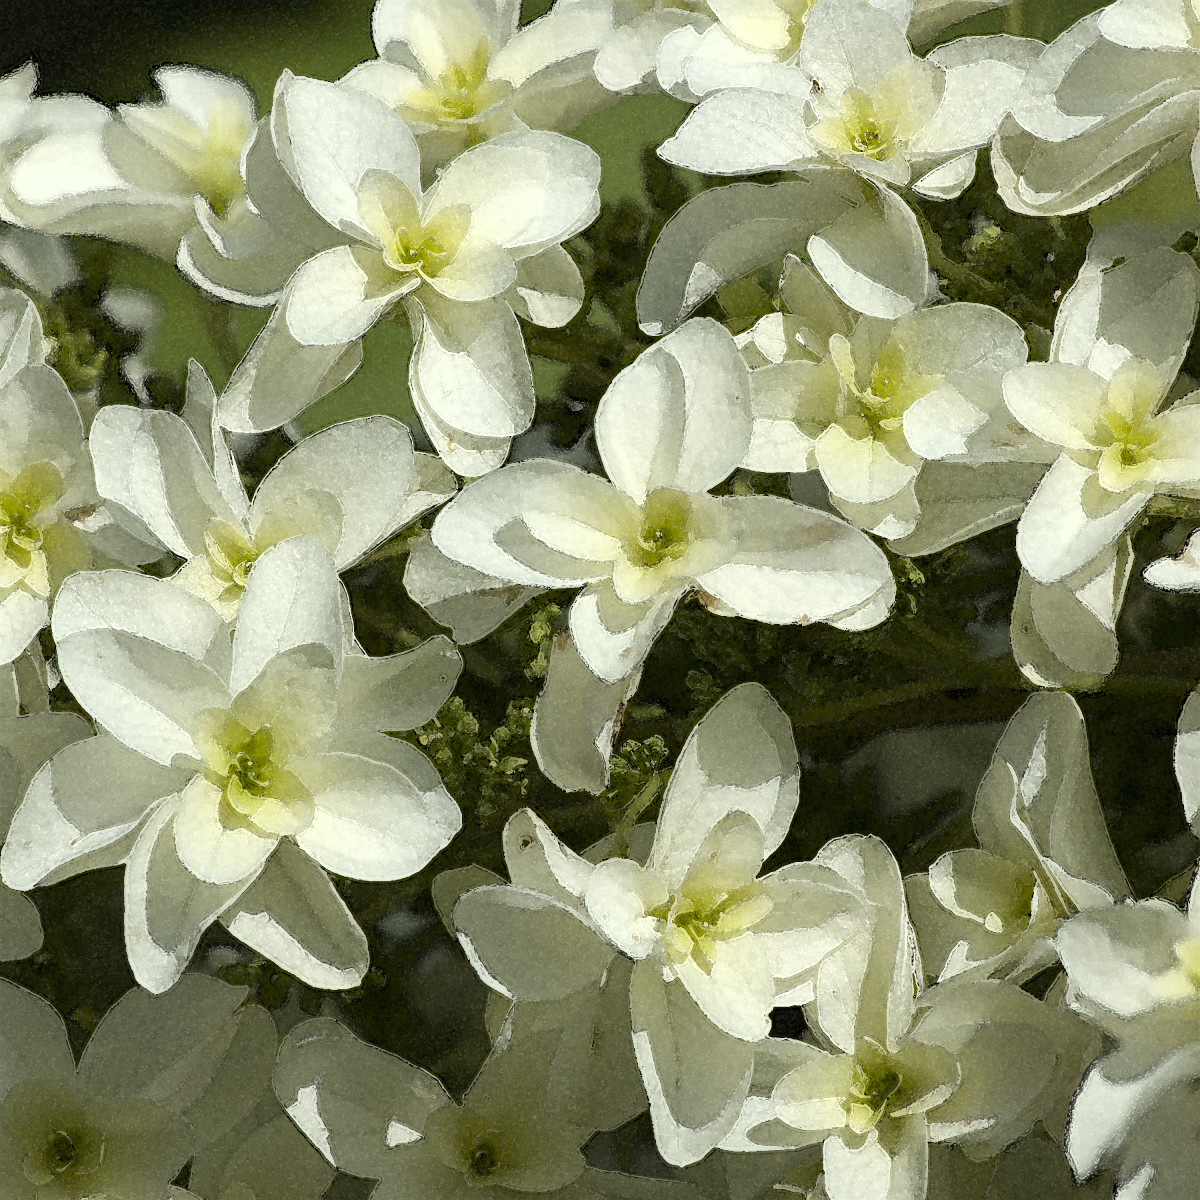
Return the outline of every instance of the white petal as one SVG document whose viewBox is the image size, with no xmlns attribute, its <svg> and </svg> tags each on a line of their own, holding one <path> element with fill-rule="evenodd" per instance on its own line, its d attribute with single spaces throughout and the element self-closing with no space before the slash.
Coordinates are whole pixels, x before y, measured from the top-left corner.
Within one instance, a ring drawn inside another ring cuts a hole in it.
<svg viewBox="0 0 1200 1200">
<path fill-rule="evenodd" d="M 1040 483 L 1018 524 L 1017 549 L 1023 566 L 1036 581 L 1049 584 L 1062 580 L 1085 567 L 1107 550 L 1143 509 L 1149 497 L 1144 491 L 1116 495 L 1105 493 L 1099 511 L 1089 511 L 1088 499 L 1095 476 L 1092 470 L 1063 455 L 1053 464 Z"/>
<path fill-rule="evenodd" d="M 5 979 L 0 987 L 0 1085 L 6 1093 L 15 1082 L 29 1079 L 70 1086 L 74 1080 L 74 1061 L 63 1020 L 48 1001 Z"/>
<path fill-rule="evenodd" d="M 368 171 L 381 170 L 401 180 L 414 195 L 420 195 L 420 159 L 416 142 L 402 119 L 380 100 L 354 88 L 284 73 L 276 87 L 271 129 L 280 161 L 313 208 L 334 228 L 354 235 L 361 230 L 357 199 L 358 187 Z"/>
<path fill-rule="evenodd" d="M 462 667 L 461 658 L 452 641 L 440 635 L 426 640 L 410 651 L 384 657 L 350 654 L 345 657 L 338 696 L 339 710 L 354 713 L 359 729 L 392 732 L 417 728 L 432 718 L 452 693 Z"/>
<path fill-rule="evenodd" d="M 89 435 L 98 491 L 106 501 L 114 503 L 132 514 L 167 548 L 184 559 L 204 552 L 204 531 L 209 521 L 217 518 L 236 525 L 237 519 L 222 497 L 211 470 L 189 429 L 180 418 L 169 412 L 145 410 L 126 405 L 109 405 L 98 413 Z"/>
<path fill-rule="evenodd" d="M 26 889 L 85 854 L 115 842 L 135 828 L 155 802 L 177 791 L 187 781 L 188 772 L 158 765 L 104 734 L 63 747 L 33 778 L 11 824 L 0 859 L 6 886 Z"/>
<path fill-rule="evenodd" d="M 244 827 L 227 827 L 220 818 L 221 790 L 201 775 L 195 775 L 179 793 L 173 826 L 175 851 L 183 868 L 206 884 L 228 885 L 253 878 L 258 874 L 277 843 L 278 838 L 261 835 Z"/>
<path fill-rule="evenodd" d="M 818 157 L 804 132 L 804 104 L 801 98 L 748 88 L 731 88 L 713 93 L 690 112 L 677 132 L 659 147 L 659 156 L 668 162 L 707 174 L 736 175 L 786 169 L 799 161 Z"/>
<path fill-rule="evenodd" d="M 299 343 L 289 332 L 285 315 L 287 300 L 285 294 L 237 367 L 220 399 L 218 414 L 222 426 L 236 431 L 255 432 L 277 428 L 348 379 L 361 364 L 362 350 L 360 343 L 309 346 Z"/>
<path fill-rule="evenodd" d="M 732 543 L 723 564 L 698 576 L 696 585 L 742 617 L 774 623 L 807 623 L 846 617 L 883 596 L 889 606 L 894 593 L 894 584 L 885 555 L 867 536 L 836 517 L 777 497 L 725 497 L 723 506 L 731 518 Z"/>
<path fill-rule="evenodd" d="M 604 468 L 613 482 L 640 504 L 655 487 L 676 487 L 689 492 L 704 492 L 722 481 L 742 459 L 749 444 L 751 426 L 749 375 L 731 334 L 712 319 L 695 319 L 684 324 L 641 355 L 615 378 L 601 400 L 596 416 L 595 437 Z"/>
<path fill-rule="evenodd" d="M 236 695 L 254 681 L 270 660 L 299 646 L 314 647 L 313 664 L 340 666 L 342 655 L 342 591 L 329 552 L 312 538 L 291 538 L 265 551 L 255 562 L 241 602 L 234 637 L 230 688 Z"/>
<path fill-rule="evenodd" d="M 125 941 L 131 967 L 138 982 L 150 992 L 163 993 L 177 981 L 189 961 L 205 929 L 244 891 L 249 880 L 222 886 L 203 883 L 184 868 L 176 856 L 172 827 L 174 812 L 173 803 L 160 806 L 142 829 L 125 869 Z"/>
<path fill-rule="evenodd" d="M 584 298 L 584 282 L 578 267 L 567 251 L 556 244 L 517 263 L 517 276 L 509 301 L 520 318 L 544 327 L 560 328 L 574 318 L 581 308 Z"/>
<path fill-rule="evenodd" d="M 568 613 L 572 644 L 584 666 L 604 685 L 615 685 L 632 691 L 631 676 L 638 673 L 655 640 L 666 626 L 683 593 L 683 588 L 671 588 L 661 592 L 642 605 L 627 605 L 617 597 L 607 579 L 583 589 L 572 604 Z M 594 695 L 590 685 L 582 699 L 607 705 L 620 703 L 620 691 L 601 689 Z"/>
<path fill-rule="evenodd" d="M 650 1101 L 651 1116 L 658 1151 L 671 1165 L 682 1166 L 698 1161 L 732 1129 L 749 1088 L 754 1052 L 752 1044 L 728 1035 L 709 1022 L 678 980 L 665 985 L 656 964 L 648 960 L 635 965 L 630 992 L 634 1047 Z"/>
<path fill-rule="evenodd" d="M 286 839 L 281 841 L 255 881 L 221 916 L 221 920 L 235 936 L 314 988 L 337 989 L 358 986 L 367 971 L 368 949 L 364 933 L 322 869 Z"/>
<path fill-rule="evenodd" d="M 776 850 L 787 833 L 799 800 L 799 766 L 790 722 L 768 692 L 758 684 L 747 683 L 728 691 L 696 724 L 680 752 L 661 807 L 649 865 L 671 883 L 680 881 L 709 832 L 733 811 L 750 815 L 763 831 L 766 855 Z"/>
<path fill-rule="evenodd" d="M 535 704 L 530 732 L 530 738 L 536 761 L 547 778 L 564 791 L 586 791 L 597 795 L 608 783 L 608 763 L 624 706 L 636 688 L 639 674 L 635 671 L 610 683 L 599 678 L 587 667 L 571 638 L 557 640 L 550 658 L 545 684 Z"/>
<path fill-rule="evenodd" d="M 401 1165 L 390 1130 L 392 1125 L 420 1134 L 429 1113 L 451 1101 L 434 1076 L 354 1036 L 342 1023 L 326 1017 L 301 1022 L 284 1040 L 273 1082 L 278 1096 L 291 1117 L 331 1161 L 347 1172 L 371 1178 L 382 1178 Z"/>
<path fill-rule="evenodd" d="M 462 895 L 454 906 L 453 920 L 467 956 L 488 985 L 517 1000 L 558 1000 L 590 985 L 598 985 L 615 952 L 581 917 L 562 903 L 532 891 L 503 885 L 476 888 Z"/>
<path fill-rule="evenodd" d="M 558 133 L 530 130 L 500 135 L 465 151 L 444 168 L 429 196 L 427 216 L 448 205 L 465 204 L 471 209 L 471 231 L 523 257 L 569 238 L 592 222 L 599 211 L 600 159 L 589 146 Z"/>
<path fill-rule="evenodd" d="M 509 438 L 525 430 L 532 420 L 534 405 L 532 378 L 521 332 L 511 308 L 502 298 L 461 305 L 423 293 L 421 307 L 409 306 L 417 337 L 410 368 L 410 383 L 422 403 L 450 428 L 489 438 Z"/>
<path fill-rule="evenodd" d="M 461 826 L 462 816 L 429 760 L 412 745 L 381 735 L 360 735 L 341 748 L 321 753 L 294 765 L 297 774 L 312 793 L 316 808 L 311 825 L 296 835 L 296 843 L 326 869 L 352 878 L 378 880 L 403 879 L 419 870 L 450 841 Z"/>
<path fill-rule="evenodd" d="M 286 295 L 281 301 L 289 333 L 301 346 L 344 347 L 362 337 L 416 282 L 390 270 L 377 250 L 363 246 L 340 246 L 323 252 L 304 262 L 290 279 Z"/>
<path fill-rule="evenodd" d="M 285 509 L 301 493 L 317 487 L 336 497 L 342 516 L 339 539 L 333 560 L 341 572 L 399 529 L 417 479 L 411 436 L 403 424 L 387 416 L 370 416 L 330 426 L 301 441 L 276 463 L 256 489 L 251 514 L 253 528 L 272 511 Z"/>
</svg>

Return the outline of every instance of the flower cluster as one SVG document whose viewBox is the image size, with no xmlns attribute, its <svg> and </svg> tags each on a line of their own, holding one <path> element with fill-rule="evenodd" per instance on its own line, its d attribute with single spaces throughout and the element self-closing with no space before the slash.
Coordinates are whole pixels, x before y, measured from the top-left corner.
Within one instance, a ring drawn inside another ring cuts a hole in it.
<svg viewBox="0 0 1200 1200">
<path fill-rule="evenodd" d="M 0 78 L 0 1114 L 0 1193 L 16 1200 L 318 1200 L 338 1172 L 375 1182 L 378 1200 L 933 1200 L 1098 1197 L 1185 1200 L 1200 1171 L 1200 666 L 1189 594 L 1200 592 L 1200 215 L 1198 131 L 1199 0 L 1114 0 L 1045 42 L 1029 37 L 1013 0 L 513 0 L 376 0 L 370 26 L 377 55 L 336 80 L 281 73 L 264 105 L 240 79 L 190 66 L 159 66 L 154 98 L 109 108 L 91 97 L 39 95 L 32 64 Z M 214 320 L 214 349 L 159 375 L 156 307 L 76 259 L 71 239 L 102 239 L 175 269 Z M 615 200 L 604 135 L 641 106 L 675 121 L 646 157 L 638 201 Z M 357 416 L 329 422 L 365 360 L 399 350 L 408 364 Z M 1140 742 L 1115 721 L 1142 703 Z M 234 310 L 265 310 L 251 336 Z"/>
</svg>

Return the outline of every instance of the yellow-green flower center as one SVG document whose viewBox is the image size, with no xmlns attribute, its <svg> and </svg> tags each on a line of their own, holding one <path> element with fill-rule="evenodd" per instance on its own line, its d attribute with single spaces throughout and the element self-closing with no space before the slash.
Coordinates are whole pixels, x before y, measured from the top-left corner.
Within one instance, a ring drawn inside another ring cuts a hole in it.
<svg viewBox="0 0 1200 1200">
<path fill-rule="evenodd" d="M 852 87 L 847 89 L 842 99 L 842 126 L 847 148 L 854 152 L 876 159 L 884 158 L 890 149 L 895 135 L 895 123 L 885 120 L 879 112 L 872 98 L 862 89 Z"/>
<path fill-rule="evenodd" d="M 487 79 L 491 49 L 487 37 L 482 37 L 465 59 L 449 63 L 437 77 L 427 77 L 424 85 L 407 96 L 402 107 L 416 110 L 420 116 L 435 124 L 444 124 L 471 120 L 487 110 L 511 93 L 512 87 L 508 81 Z"/>
<path fill-rule="evenodd" d="M 875 1126 L 886 1113 L 889 1103 L 902 1086 L 903 1078 L 884 1054 L 873 1054 L 866 1057 L 856 1057 L 853 1065 L 850 1091 L 843 1104 L 848 1126 L 857 1133 L 864 1133 Z"/>
<path fill-rule="evenodd" d="M 1111 381 L 1092 434 L 1092 442 L 1100 451 L 1097 468 L 1100 483 L 1107 490 L 1120 493 L 1138 485 L 1148 473 L 1161 434 L 1155 423 L 1155 411 L 1163 388 L 1156 368 L 1146 361 L 1131 359 L 1117 370 Z"/>
<path fill-rule="evenodd" d="M 861 374 L 850 343 L 843 335 L 836 334 L 830 340 L 830 357 L 840 377 L 841 393 L 838 402 L 838 421 L 851 436 L 885 441 L 902 434 L 904 414 L 911 405 L 940 382 L 940 376 L 921 374 L 912 370 L 903 345 L 897 340 L 882 345 L 866 374 L 865 382 L 860 382 Z"/>
<path fill-rule="evenodd" d="M 474 1138 L 467 1152 L 467 1162 L 470 1173 L 482 1179 L 493 1174 L 500 1165 L 501 1159 L 501 1151 L 496 1137 L 490 1133 L 481 1133 Z"/>
<path fill-rule="evenodd" d="M 1200 993 L 1200 938 L 1189 938 L 1175 946 L 1175 955 L 1180 968 L 1188 982 L 1196 991 Z"/>
<path fill-rule="evenodd" d="M 63 494 L 64 482 L 61 473 L 51 463 L 41 462 L 28 465 L 5 485 L 0 481 L 0 558 L 7 564 L 0 564 L 0 580 L 8 584 L 19 582 L 30 591 L 43 597 L 49 596 L 48 570 L 43 551 L 44 524 L 49 511 Z"/>
<path fill-rule="evenodd" d="M 212 520 L 204 531 L 205 555 L 211 574 L 224 586 L 217 599 L 224 603 L 239 601 L 248 581 L 249 574 L 260 552 L 246 537 L 240 529 L 220 520 Z"/>
<path fill-rule="evenodd" d="M 669 561 L 678 559 L 686 553 L 693 540 L 692 517 L 692 505 L 686 493 L 664 488 L 651 492 L 642 508 L 641 521 L 634 536 L 626 544 L 626 554 L 632 564 L 643 569 L 653 569 Z"/>
<path fill-rule="evenodd" d="M 311 793 L 284 764 L 284 756 L 275 731 L 269 724 L 250 730 L 229 712 L 211 711 L 202 717 L 196 739 L 206 764 L 203 770 L 204 777 L 221 791 L 220 819 L 227 828 L 246 828 L 268 836 L 283 836 L 303 830 L 311 820 L 313 805 Z"/>
<path fill-rule="evenodd" d="M 744 932 L 758 923 L 771 911 L 773 904 L 770 894 L 759 886 L 753 884 L 730 892 L 709 892 L 688 896 L 679 896 L 651 910 L 649 915 L 668 923 L 665 939 L 669 954 L 678 962 L 690 957 L 707 973 L 713 969 L 713 955 L 718 941 Z"/>
</svg>

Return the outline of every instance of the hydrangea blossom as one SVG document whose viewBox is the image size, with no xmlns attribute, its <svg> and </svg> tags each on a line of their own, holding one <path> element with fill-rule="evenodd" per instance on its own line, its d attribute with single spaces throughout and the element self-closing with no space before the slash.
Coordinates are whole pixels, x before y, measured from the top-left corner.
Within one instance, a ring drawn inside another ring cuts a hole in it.
<svg viewBox="0 0 1200 1200">
<path fill-rule="evenodd" d="M 241 1007 L 247 991 L 202 976 L 188 975 L 166 996 L 152 998 L 138 988 L 125 994 L 105 1015 L 76 1064 L 61 1016 L 44 1000 L 6 980 L 0 982 L 0 1009 L 3 1013 L 3 1068 L 0 1074 L 0 1185 L 11 1200 L 91 1200 L 103 1196 L 142 1197 L 175 1195 L 168 1186 L 195 1153 L 236 1128 L 269 1076 L 277 1040 L 270 1016 L 257 1005 Z"/>
<path fill-rule="evenodd" d="M 894 539 L 911 535 L 922 517 L 921 496 L 927 497 L 935 514 L 938 542 L 953 536 L 936 510 L 958 500 L 967 522 L 963 536 L 1011 516 L 1015 505 L 1000 495 L 993 511 L 979 511 L 965 503 L 977 467 L 1039 455 L 1035 441 L 1016 429 L 1002 401 L 1001 382 L 1005 372 L 1026 362 L 1027 350 L 1020 326 L 995 308 L 973 304 L 942 304 L 889 320 L 862 316 L 841 303 L 810 266 L 789 255 L 780 284 L 782 312 L 762 318 L 746 337 L 745 354 L 752 366 L 751 387 L 754 426 L 744 466 L 758 471 L 818 471 L 842 515 L 873 532 Z M 1006 474 L 1019 489 L 1038 469 L 1020 466 Z M 946 465 L 922 480 L 928 460 Z"/>
<path fill-rule="evenodd" d="M 287 452 L 257 487 L 252 503 L 245 492 L 222 431 L 213 420 L 216 398 L 202 369 L 192 363 L 188 397 L 204 450 L 184 419 L 167 412 L 114 405 L 100 410 L 89 439 L 99 492 L 115 512 L 139 532 L 185 560 L 176 581 L 214 604 L 232 620 L 254 562 L 269 547 L 294 535 L 310 535 L 328 549 L 339 572 L 348 569 L 376 545 L 454 492 L 454 478 L 434 456 L 414 454 L 408 428 L 385 416 L 368 417 L 328 427 Z"/>
<path fill-rule="evenodd" d="M 547 846 L 557 886 L 553 895 L 511 886 L 489 886 L 465 893 L 454 907 L 454 920 L 470 956 L 486 979 L 519 999 L 530 990 L 528 981 L 567 973 L 582 980 L 605 971 L 613 946 L 634 963 L 628 992 L 634 1049 L 646 1088 L 659 1152 L 672 1164 L 696 1162 L 732 1129 L 749 1088 L 755 1045 L 768 1036 L 770 1009 L 809 993 L 816 964 L 858 932 L 858 898 L 831 871 L 815 864 L 791 864 L 760 878 L 762 863 L 785 837 L 798 803 L 798 770 L 790 726 L 769 695 L 757 685 L 744 685 L 727 694 L 694 728 L 671 775 L 645 865 L 626 857 L 610 857 L 593 866 L 550 839 Z M 553 958 L 534 961 L 552 945 L 559 949 Z"/>
<path fill-rule="evenodd" d="M 588 1167 L 579 1149 L 588 1131 L 569 1125 L 549 1104 L 545 1086 L 546 1046 L 534 1042 L 510 1046 L 491 1054 L 460 1101 L 452 1100 L 435 1076 L 360 1040 L 335 1020 L 320 1019 L 300 1024 L 282 1045 L 274 1085 L 289 1114 L 331 1163 L 352 1174 L 380 1180 L 373 1196 L 397 1198 L 417 1193 L 453 1200 L 507 1200 L 531 1194 L 553 1200 L 656 1200 L 694 1200 L 692 1189 L 660 1180 L 644 1180 Z"/>
<path fill-rule="evenodd" d="M 526 128 L 569 129 L 607 102 L 593 75 L 593 61 L 609 27 L 602 14 L 582 5 L 557 4 L 542 18 L 519 28 L 520 0 L 448 0 L 433 7 L 418 0 L 377 0 L 372 16 L 372 33 L 379 57 L 355 68 L 342 80 L 380 97 L 407 121 L 421 146 L 423 167 L 427 174 L 485 138 Z"/>
<path fill-rule="evenodd" d="M 95 567 L 145 562 L 154 555 L 143 544 L 116 526 L 96 492 L 80 409 L 59 374 L 45 365 L 42 327 L 33 303 L 21 293 L 9 291 L 0 295 L 0 476 L 0 663 L 15 660 L 46 624 L 52 598 L 66 575 Z"/>
<path fill-rule="evenodd" d="M 598 160 L 592 150 L 559 134 L 537 131 L 509 133 L 466 151 L 444 169 L 428 193 L 420 185 L 420 153 L 410 128 L 383 101 L 356 88 L 285 75 L 278 85 L 272 118 L 273 141 L 281 162 L 309 204 L 339 234 L 341 243 L 303 262 L 292 277 L 273 315 L 222 397 L 219 420 L 230 429 L 263 430 L 282 424 L 354 370 L 358 341 L 375 323 L 403 304 L 414 330 L 415 347 L 409 377 L 414 402 L 438 453 L 460 474 L 480 474 L 504 462 L 512 437 L 528 427 L 534 411 L 532 380 L 516 314 L 549 326 L 566 323 L 582 303 L 582 278 L 560 243 L 592 222 L 598 210 Z"/>
<path fill-rule="evenodd" d="M 777 1081 L 769 1098 L 748 1104 L 733 1143 L 739 1148 L 823 1143 L 824 1188 L 829 1200 L 860 1200 L 866 1193 L 884 1200 L 919 1200 L 926 1195 L 929 1142 L 957 1141 L 992 1155 L 1028 1131 L 1058 1094 L 1073 1085 L 1068 1020 L 1060 1011 L 1005 982 L 950 981 L 921 993 L 919 960 L 906 912 L 899 871 L 885 846 L 871 838 L 847 837 L 828 844 L 815 861 L 859 888 L 870 906 L 870 934 L 847 942 L 819 966 L 811 1008 L 814 1040 L 779 1044 L 778 1057 L 792 1066 Z"/>
<path fill-rule="evenodd" d="M 906 879 L 907 897 L 923 951 L 925 969 L 936 978 L 993 977 L 1021 982 L 1058 961 L 1052 941 L 1060 922 L 1080 911 L 1126 899 L 1130 892 L 1103 820 L 1092 778 L 1085 725 L 1077 703 L 1066 692 L 1047 692 L 1031 696 L 1008 724 L 976 795 L 973 822 L 980 847 L 953 850 L 937 858 L 927 873 Z"/>
<path fill-rule="evenodd" d="M 922 58 L 914 55 L 902 24 L 880 7 L 857 0 L 817 0 L 806 20 L 795 68 L 766 75 L 756 86 L 740 86 L 735 74 L 728 88 L 710 92 L 658 152 L 669 162 L 713 174 L 744 174 L 835 162 L 881 183 L 936 198 L 955 197 L 972 181 L 977 149 L 990 141 L 1038 45 L 1002 35 L 954 41 Z"/>
<path fill-rule="evenodd" d="M 880 551 L 863 535 L 832 516 L 774 497 L 709 495 L 747 453 L 752 428 L 747 373 L 731 335 L 713 321 L 696 318 L 645 352 L 608 388 L 596 416 L 596 444 L 611 481 L 551 459 L 525 461 L 474 481 L 437 515 L 430 535 L 439 554 L 492 580 L 540 588 L 584 585 L 569 614 L 572 643 L 589 672 L 603 683 L 615 684 L 635 674 L 683 595 L 696 588 L 713 611 L 777 623 L 825 621 L 848 628 L 867 628 L 885 617 L 895 593 L 891 573 Z M 405 583 L 418 599 L 442 589 L 435 562 L 423 572 L 410 566 Z M 538 740 L 539 762 L 554 776 L 553 749 Z"/>
<path fill-rule="evenodd" d="M 1194 1031 L 1200 1000 L 1196 963 L 1200 948 L 1197 890 L 1193 883 L 1185 912 L 1158 898 L 1082 913 L 1062 926 L 1055 941 L 1070 980 L 1070 1002 L 1114 1041 L 1116 1046 L 1090 1069 L 1072 1107 L 1066 1150 L 1078 1177 L 1084 1180 L 1102 1168 L 1113 1169 L 1121 1193 L 1161 1200 L 1182 1194 L 1198 1165 L 1194 1138 L 1183 1131 L 1195 1128 L 1195 1080 L 1200 1074 L 1200 1045 Z"/>
<path fill-rule="evenodd" d="M 1200 429 L 1191 396 L 1160 411 L 1178 372 L 1196 320 L 1200 274 L 1188 257 L 1165 249 L 1134 256 L 1108 270 L 1089 271 L 1082 275 L 1060 305 L 1049 363 L 1031 363 L 1005 376 L 1004 395 L 1010 411 L 1030 432 L 1063 449 L 1036 490 L 1018 524 L 1017 549 L 1024 567 L 1038 583 L 1055 584 L 1097 560 L 1140 515 L 1154 493 L 1195 490 L 1200 484 Z"/>
<path fill-rule="evenodd" d="M 129 244 L 174 262 L 180 240 L 191 227 L 219 223 L 246 203 L 238 165 L 257 118 L 255 101 L 246 85 L 228 76 L 191 67 L 158 67 L 152 75 L 163 99 L 122 105 L 113 113 L 90 101 L 69 110 L 8 165 L 3 174 L 3 206 L 21 226 L 45 232 L 99 236 Z"/>
<path fill-rule="evenodd" d="M 170 987 L 183 971 L 206 927 L 218 918 L 238 937 L 317 987 L 349 987 L 360 981 L 368 965 L 365 937 L 322 869 L 359 878 L 396 879 L 420 869 L 457 832 L 462 816 L 427 759 L 411 745 L 384 736 L 383 730 L 410 728 L 427 720 L 451 692 L 459 658 L 446 639 L 434 639 L 405 654 L 375 660 L 347 650 L 342 591 L 327 550 L 309 538 L 294 538 L 268 549 L 249 576 L 232 640 L 219 612 L 175 583 L 116 571 L 75 575 L 56 603 L 53 627 L 64 679 L 104 732 L 60 751 L 36 774 L 16 814 L 0 858 L 3 880 L 21 889 L 103 865 L 125 864 L 125 935 L 130 963 L 140 984 L 157 993 Z"/>
</svg>

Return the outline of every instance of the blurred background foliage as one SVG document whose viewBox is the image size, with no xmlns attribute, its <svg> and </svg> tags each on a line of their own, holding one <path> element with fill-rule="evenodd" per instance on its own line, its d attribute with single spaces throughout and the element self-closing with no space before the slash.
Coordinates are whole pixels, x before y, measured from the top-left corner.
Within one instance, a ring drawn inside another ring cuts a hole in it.
<svg viewBox="0 0 1200 1200">
<path fill-rule="evenodd" d="M 466 667 L 456 698 L 413 739 L 434 759 L 464 811 L 464 832 L 424 873 L 396 884 L 342 883 L 343 893 L 371 938 L 373 969 L 362 987 L 334 999 L 298 985 L 215 927 L 206 937 L 196 963 L 241 983 L 279 1014 L 326 1011 L 348 1018 L 366 1037 L 437 1072 L 451 1088 L 464 1088 L 487 1049 L 481 1016 L 484 991 L 431 910 L 430 883 L 439 870 L 471 863 L 501 871 L 500 832 L 512 811 L 530 804 L 576 847 L 652 815 L 674 755 L 696 719 L 727 689 L 750 678 L 766 684 L 794 720 L 804 771 L 800 816 L 777 861 L 809 856 L 829 837 L 853 830 L 884 835 L 908 872 L 922 870 L 942 851 L 969 843 L 973 792 L 1002 728 L 1030 690 L 1012 662 L 1006 630 L 1018 571 L 1011 526 L 918 561 L 894 559 L 901 594 L 892 618 L 866 634 L 844 634 L 821 626 L 780 628 L 714 617 L 693 600 L 683 604 L 652 655 L 622 731 L 609 788 L 600 798 L 557 793 L 532 764 L 527 725 L 552 638 L 563 625 L 567 595 L 542 597 L 478 645 L 462 648 Z M 110 104 L 147 96 L 154 66 L 181 61 L 242 76 L 266 109 L 281 70 L 333 79 L 372 55 L 369 0 L 34 0 L 0 5 L 4 72 L 36 59 L 43 91 L 85 91 Z M 676 128 L 686 106 L 659 94 L 622 100 L 576 130 L 603 158 L 602 216 L 570 246 L 590 283 L 584 312 L 563 331 L 527 330 L 538 383 L 539 418 L 525 449 L 553 445 L 594 466 L 587 423 L 609 379 L 649 342 L 635 327 L 633 297 L 649 247 L 667 217 L 705 181 L 659 163 L 652 150 Z M 1186 831 L 1170 764 L 1175 722 L 1184 698 L 1200 678 L 1200 598 L 1158 593 L 1136 578 L 1149 557 L 1178 549 L 1187 526 L 1163 516 L 1144 529 L 1121 629 L 1122 664 L 1101 690 L 1080 698 L 1089 722 L 1098 788 L 1116 845 L 1139 895 L 1152 892 L 1195 859 L 1196 840 Z M 1086 217 L 1043 223 L 1005 213 L 982 166 L 979 179 L 958 202 L 922 206 L 941 243 L 943 287 L 950 298 L 991 302 L 1048 331 L 1058 298 L 1074 277 L 1090 232 Z M 95 873 L 34 893 L 48 931 L 44 951 L 3 972 L 55 1001 L 80 1039 L 131 981 L 121 945 L 121 872 Z M 165 265 L 120 247 L 85 246 L 90 277 L 149 290 L 163 304 L 163 324 L 153 352 L 162 403 L 177 405 L 188 357 L 199 359 L 220 387 L 232 366 L 212 336 L 224 313 Z M 400 582 L 411 535 L 384 546 L 347 576 L 359 637 L 372 654 L 394 653 L 439 630 L 407 597 Z M 368 335 L 363 366 L 351 381 L 303 416 L 302 431 L 368 412 L 390 412 L 413 425 L 404 378 L 410 345 L 403 323 L 386 323 Z M 1018 0 L 1011 10 L 965 23 L 960 33 L 1017 32 L 1047 40 L 1095 5 L 1085 0 Z M 725 487 L 734 491 L 787 490 L 787 479 L 737 472 Z M 278 436 L 264 441 L 245 463 L 252 483 L 285 446 Z M 241 349 L 248 345 L 266 311 L 235 310 L 234 334 Z M 977 237 L 981 222 L 1005 231 L 992 241 Z M 524 12 L 530 20 L 549 5 L 536 0 Z"/>
</svg>

